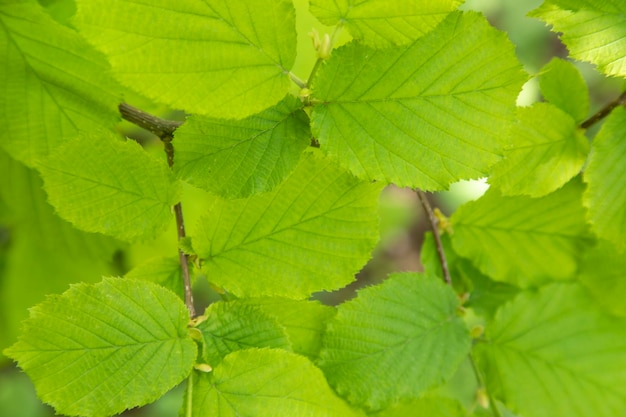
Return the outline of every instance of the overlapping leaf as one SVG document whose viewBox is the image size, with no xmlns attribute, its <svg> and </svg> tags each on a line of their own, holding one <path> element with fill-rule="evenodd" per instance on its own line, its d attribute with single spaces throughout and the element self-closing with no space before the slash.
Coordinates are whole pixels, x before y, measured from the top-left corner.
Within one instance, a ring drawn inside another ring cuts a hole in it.
<svg viewBox="0 0 626 417">
<path fill-rule="evenodd" d="M 258 112 L 278 102 L 287 92 L 290 82 L 287 74 L 295 59 L 296 43 L 295 14 L 292 2 L 288 0 L 225 1 L 182 0 L 173 2 L 167 0 L 139 1 L 82 0 L 78 2 L 77 24 L 81 34 L 107 55 L 117 78 L 123 84 L 159 102 L 194 113 L 210 115 L 216 117 L 241 118 Z"/>
<path fill-rule="evenodd" d="M 201 219 L 193 237 L 193 246 L 204 262 L 203 267 L 210 281 L 237 295 L 244 296 L 274 295 L 305 298 L 315 291 L 340 288 L 353 280 L 354 275 L 368 259 L 378 237 L 377 203 L 381 185 L 362 182 L 319 155 L 305 154 L 293 173 L 272 192 L 242 200 L 217 200 L 206 215 Z"/>
<path fill-rule="evenodd" d="M 54 209 L 47 203 L 42 181 L 38 173 L 13 159 L 0 149 L 0 207 L 3 207 L 0 223 L 4 238 L 0 248 L 2 267 L 0 285 L 0 350 L 16 341 L 19 330 L 19 323 L 28 316 L 28 308 L 42 301 L 45 294 L 62 293 L 72 282 L 95 282 L 100 280 L 102 275 L 113 273 L 111 262 L 114 252 L 123 247 L 121 243 L 102 235 L 82 232 L 54 214 Z"/>
<path fill-rule="evenodd" d="M 587 191 L 584 196 L 584 204 L 589 208 L 589 217 L 594 231 L 602 238 L 613 242 L 621 252 L 626 248 L 626 110 L 618 108 L 608 117 L 600 131 L 594 139 L 593 146 L 584 178 L 588 185 Z"/>
<path fill-rule="evenodd" d="M 188 313 L 183 303 L 172 293 L 152 283 L 110 277 L 95 285 L 77 284 L 60 296 L 52 297 L 31 310 L 31 317 L 24 323 L 24 330 L 18 342 L 6 351 L 31 378 L 41 399 L 54 406 L 58 413 L 70 415 L 109 416 L 118 413 L 125 409 L 150 403 L 179 383 L 188 375 L 195 360 L 196 346 L 187 333 Z"/>
<path fill-rule="evenodd" d="M 617 252 L 615 246 L 605 241 L 600 241 L 593 249 L 586 253 L 585 258 L 581 267 L 580 280 L 587 288 L 590 293 L 594 295 L 599 304 L 606 310 L 619 316 L 626 317 L 626 303 L 623 302 L 626 297 L 626 258 L 623 253 Z"/>
<path fill-rule="evenodd" d="M 271 190 L 289 174 L 297 164 L 302 153 L 310 143 L 310 133 L 307 116 L 301 108 L 302 104 L 294 96 L 287 96 L 283 101 L 259 114 L 251 116 L 243 120 L 226 120 L 192 116 L 175 132 L 175 173 L 195 185 L 224 197 L 239 198 Z"/>
<path fill-rule="evenodd" d="M 461 318 L 457 316 L 458 300 L 453 291 L 435 276 L 406 273 L 391 276 L 383 284 L 360 291 L 358 297 L 339 306 L 336 317 L 329 322 L 327 331 L 323 338 L 319 364 L 331 385 L 351 402 L 374 410 L 384 408 L 395 402 L 418 397 L 430 387 L 440 384 L 453 375 L 470 348 L 470 340 L 467 329 Z"/>
<path fill-rule="evenodd" d="M 328 385 L 321 371 L 304 357 L 282 350 L 260 349 L 250 349 L 231 353 L 211 374 L 194 373 L 191 417 L 229 417 L 248 416 L 263 417 L 286 416 L 328 417 L 348 417 L 365 416 L 360 412 L 352 409 L 334 394 Z"/>
<path fill-rule="evenodd" d="M 530 16 L 539 18 L 553 26 L 553 31 L 562 33 L 561 39 L 567 47 L 571 57 L 597 65 L 599 70 L 610 76 L 626 76 L 626 3 L 621 0 L 605 0 L 598 2 L 587 0 L 546 0 L 539 8 L 531 12 Z"/>
<path fill-rule="evenodd" d="M 410 43 L 431 30 L 451 12 L 461 4 L 462 0 L 435 0 L 417 1 L 395 0 L 367 0 L 363 1 L 351 0 L 312 0 L 310 4 L 311 13 L 317 17 L 322 23 L 331 26 L 338 24 L 345 24 L 353 37 L 369 45 L 376 46 L 386 46 Z"/>
<path fill-rule="evenodd" d="M 313 84 L 313 98 L 318 102 L 312 113 L 312 132 L 327 153 L 360 177 L 430 190 L 439 190 L 460 179 L 485 176 L 487 169 L 499 160 L 504 141 L 515 114 L 515 101 L 525 77 L 506 36 L 492 28 L 480 14 L 454 12 L 433 31 L 409 45 L 382 50 L 374 50 L 355 42 L 333 51 L 333 56 L 320 71 Z"/>
<path fill-rule="evenodd" d="M 589 95 L 586 83 L 580 72 L 573 63 L 557 58 L 553 58 L 549 63 L 542 68 L 539 78 L 541 92 L 545 99 L 570 115 L 578 122 L 582 121 L 587 115 L 589 111 Z"/>
<path fill-rule="evenodd" d="M 393 406 L 380 412 L 369 415 L 372 417 L 398 417 L 417 416 L 440 417 L 463 417 L 467 415 L 467 411 L 463 408 L 459 402 L 453 399 L 449 398 L 434 396 L 426 396 L 426 397 Z"/>
<path fill-rule="evenodd" d="M 452 238 L 453 247 L 458 254 L 471 260 L 481 271 L 497 281 L 503 281 L 522 287 L 532 286 L 554 279 L 561 280 L 573 278 L 583 251 L 591 242 L 585 219 L 585 212 L 582 205 L 582 193 L 584 188 L 580 180 L 574 179 L 559 190 L 544 197 L 535 199 L 527 197 L 503 197 L 496 190 L 490 189 L 481 199 L 466 204 L 458 209 L 451 218 L 454 231 Z"/>
<path fill-rule="evenodd" d="M 312 359 L 318 356 L 321 345 L 321 337 L 326 329 L 327 322 L 335 315 L 336 311 L 333 307 L 324 305 L 316 301 L 300 300 L 273 297 L 271 298 L 254 298 L 241 300 L 242 302 L 258 307 L 264 312 L 276 318 L 287 334 L 294 352 L 308 357 Z"/>
<path fill-rule="evenodd" d="M 485 336 L 486 342 L 476 346 L 482 368 L 486 371 L 487 388 L 515 412 L 527 417 L 548 417 L 557 416 L 586 417 L 591 415 L 599 417 L 612 417 L 622 414 L 626 408 L 626 396 L 622 388 L 626 383 L 626 327 L 624 322 L 601 312 L 597 306 L 579 284 L 561 284 L 548 285 L 537 292 L 529 292 L 522 294 L 499 311 L 492 323 L 488 324 Z"/>
<path fill-rule="evenodd" d="M 16 159 L 32 167 L 37 159 L 46 155 L 66 140 L 72 138 L 81 130 L 87 131 L 95 129 L 112 127 L 118 120 L 117 109 L 119 91 L 118 84 L 108 75 L 109 67 L 104 58 L 94 50 L 73 30 L 54 21 L 37 2 L 25 1 L 13 1 L 0 4 L 0 78 L 3 82 L 0 97 L 0 122 L 3 127 L 0 134 L 0 145 Z"/>
<path fill-rule="evenodd" d="M 204 315 L 207 318 L 196 327 L 202 332 L 203 342 L 202 357 L 210 366 L 214 367 L 219 364 L 226 355 L 235 351 L 256 347 L 260 348 L 267 347 L 291 350 L 291 346 L 285 330 L 275 318 L 263 312 L 260 308 L 238 301 L 220 302 L 210 305 Z"/>
<path fill-rule="evenodd" d="M 184 287 L 180 264 L 178 258 L 172 257 L 170 258 L 155 258 L 137 266 L 128 272 L 125 277 L 129 279 L 138 279 L 153 282 L 165 287 L 179 296 L 184 301 Z"/>
<path fill-rule="evenodd" d="M 167 225 L 171 218 L 171 206 L 177 203 L 180 188 L 164 161 L 157 160 L 142 149 L 136 142 L 120 140 L 111 133 L 104 131 L 95 133 L 86 133 L 67 143 L 58 149 L 45 161 L 39 165 L 50 201 L 60 216 L 69 221 L 82 230 L 101 233 L 125 240 L 153 237 Z"/>
<path fill-rule="evenodd" d="M 548 103 L 537 103 L 530 107 L 522 107 L 518 109 L 518 121 L 510 132 L 514 142 L 505 152 L 505 158 L 493 167 L 489 182 L 504 195 L 528 195 L 532 197 L 539 197 L 552 192 L 561 187 L 580 172 L 589 152 L 589 141 L 584 135 L 583 130 L 578 128 L 576 121 L 568 114 Z"/>
</svg>

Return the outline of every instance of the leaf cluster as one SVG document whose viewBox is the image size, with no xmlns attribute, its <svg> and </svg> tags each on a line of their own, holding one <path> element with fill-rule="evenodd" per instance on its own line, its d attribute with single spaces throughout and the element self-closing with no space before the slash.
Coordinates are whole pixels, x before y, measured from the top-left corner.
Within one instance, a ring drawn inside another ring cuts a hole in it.
<svg viewBox="0 0 626 417">
<path fill-rule="evenodd" d="M 0 319 L 13 324 L 25 303 L 35 304 L 18 335 L 14 325 L 0 343 L 32 380 L 40 398 L 62 415 L 104 417 L 153 402 L 186 379 L 182 416 L 502 416 L 617 416 L 626 409 L 626 346 L 623 273 L 626 244 L 626 109 L 615 105 L 596 135 L 588 131 L 589 101 L 586 81 L 572 61 L 554 58 L 536 76 L 544 100 L 522 108 L 515 101 L 528 78 L 508 38 L 477 12 L 459 11 L 460 0 L 310 0 L 309 12 L 333 34 L 313 34 L 311 71 L 306 78 L 293 73 L 298 56 L 296 18 L 305 11 L 288 0 L 77 1 L 72 18 L 51 14 L 34 0 L 16 0 L 0 4 L 0 79 L 7 80 L 0 103 L 1 221 L 17 231 L 2 272 Z M 378 201 L 387 184 L 439 192 L 457 181 L 487 177 L 491 189 L 441 221 L 422 247 L 423 272 L 395 273 L 334 308 L 310 299 L 316 292 L 337 290 L 349 284 L 369 259 L 379 239 Z M 626 77 L 626 8 L 622 1 L 549 0 L 530 13 L 559 31 L 572 59 L 591 62 L 606 76 Z M 118 105 L 127 97 L 182 110 L 188 114 L 172 134 L 163 135 L 165 154 L 119 135 Z M 221 297 L 195 318 L 185 293 L 187 266 L 195 279 L 207 280 Z M 476 399 L 468 403 L 441 390 L 468 362 L 474 370 Z M 172 241 L 167 252 L 128 271 L 121 257 L 164 238 L 166 229 Z M 172 239 L 172 207 L 201 205 L 187 237 L 180 212 L 177 219 L 178 241 Z M 60 278 L 19 303 L 5 301 L 23 284 L 36 286 L 51 276 Z M 352 40 L 337 47 L 340 30 Z M 442 280 L 449 271 L 454 287 Z M 178 250 L 182 265 L 170 257 Z"/>
</svg>

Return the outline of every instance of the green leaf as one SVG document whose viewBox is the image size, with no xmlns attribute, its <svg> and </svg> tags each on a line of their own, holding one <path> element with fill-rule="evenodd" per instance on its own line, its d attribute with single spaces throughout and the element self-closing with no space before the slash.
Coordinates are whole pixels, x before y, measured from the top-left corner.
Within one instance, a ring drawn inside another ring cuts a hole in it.
<svg viewBox="0 0 626 417">
<path fill-rule="evenodd" d="M 286 332 L 294 352 L 309 357 L 311 360 L 318 357 L 321 346 L 321 336 L 325 332 L 327 323 L 334 316 L 336 312 L 335 308 L 324 305 L 316 301 L 300 300 L 295 300 L 273 297 L 275 298 L 261 298 L 241 299 L 244 303 L 259 307 L 263 312 L 275 317 Z"/>
<path fill-rule="evenodd" d="M 291 346 L 289 340 L 284 330 L 275 318 L 265 313 L 260 308 L 238 301 L 218 302 L 210 305 L 203 316 L 207 318 L 196 327 L 202 332 L 203 342 L 202 358 L 213 368 L 220 363 L 227 354 L 236 351 L 256 347 L 280 348 L 291 351 Z"/>
<path fill-rule="evenodd" d="M 178 258 L 158 258 L 152 259 L 134 268 L 124 275 L 126 279 L 136 279 L 148 281 L 156 283 L 168 289 L 179 296 L 180 299 L 184 301 L 184 288 L 180 263 Z"/>
<path fill-rule="evenodd" d="M 509 126 L 514 121 L 515 101 L 525 79 L 513 47 L 504 34 L 497 31 L 480 15 L 475 13 L 453 13 L 433 31 L 409 45 L 378 51 L 354 42 L 336 50 L 314 80 L 312 99 L 317 102 L 312 115 L 312 131 L 326 153 L 360 177 L 430 190 L 441 190 L 458 180 L 485 176 L 488 168 L 499 160 Z"/>
<path fill-rule="evenodd" d="M 582 121 L 587 115 L 589 111 L 589 95 L 586 83 L 580 72 L 573 63 L 558 58 L 554 58 L 542 68 L 539 78 L 540 87 L 543 97 L 552 104 L 560 108 L 571 116 L 578 122 Z"/>
<path fill-rule="evenodd" d="M 589 218 L 594 232 L 600 237 L 614 243 L 621 252 L 626 248 L 626 185 L 626 110 L 618 107 L 606 120 L 599 133 L 595 136 L 587 168 L 584 174 L 584 179 L 588 186 L 584 198 L 584 204 L 589 208 Z"/>
<path fill-rule="evenodd" d="M 390 0 L 367 0 L 363 1 L 351 0 L 310 0 L 310 12 L 323 23 L 329 26 L 340 24 L 345 25 L 355 39 L 360 40 L 369 45 L 381 47 L 409 43 L 422 36 L 437 26 L 447 15 L 461 4 L 461 0 L 428 0 L 422 1 Z"/>
<path fill-rule="evenodd" d="M 585 219 L 585 211 L 582 205 L 582 194 L 584 187 L 580 181 L 575 179 L 559 190 L 544 197 L 533 199 L 525 196 L 511 197 L 502 197 L 496 189 L 491 189 L 480 199 L 461 206 L 450 219 L 454 230 L 452 238 L 453 247 L 458 254 L 468 259 L 484 273 L 496 281 L 506 282 L 522 287 L 526 287 L 541 284 L 549 280 L 564 280 L 573 278 L 578 266 L 578 262 L 583 252 L 591 242 Z"/>
<path fill-rule="evenodd" d="M 165 227 L 172 217 L 171 206 L 178 202 L 180 184 L 176 181 L 164 162 L 156 159 L 147 153 L 134 141 L 122 141 L 110 132 L 102 131 L 97 133 L 85 133 L 59 148 L 45 161 L 39 166 L 51 204 L 56 208 L 58 214 L 82 230 L 101 233 L 125 240 L 133 240 L 153 237 Z"/>
<path fill-rule="evenodd" d="M 546 417 L 559 416 L 582 417 L 611 417 L 623 414 L 626 407 L 626 396 L 622 388 L 626 385 L 626 327 L 623 320 L 619 320 L 602 313 L 579 284 L 554 284 L 533 292 L 523 293 L 500 310 L 493 321 L 487 325 L 485 334 L 486 342 L 477 345 L 476 350 L 485 373 L 488 389 L 505 403 L 514 412 L 527 417 Z"/>
<path fill-rule="evenodd" d="M 40 398 L 54 407 L 58 414 L 100 416 L 109 416 L 127 409 L 152 402 L 179 383 L 188 375 L 196 357 L 196 346 L 187 333 L 188 312 L 183 303 L 172 293 L 158 285 L 141 281 L 106 277 L 102 282 L 94 285 L 81 284 L 73 286 L 60 296 L 49 297 L 46 301 L 30 310 L 30 318 L 26 321 L 19 341 L 4 353 L 14 358 L 34 383 Z"/>
<path fill-rule="evenodd" d="M 82 130 L 86 131 L 113 127 L 119 119 L 117 111 L 119 88 L 109 74 L 109 67 L 104 58 L 93 50 L 75 31 L 54 21 L 46 11 L 36 2 L 14 2 L 0 4 L 0 78 L 3 82 L 3 89 L 0 95 L 0 122 L 3 127 L 0 133 L 0 145 L 16 159 L 32 167 L 36 161 Z"/>
<path fill-rule="evenodd" d="M 336 317 L 329 322 L 327 331 L 323 338 L 319 364 L 331 385 L 351 402 L 375 410 L 384 408 L 397 401 L 417 397 L 428 389 L 443 382 L 452 376 L 470 349 L 470 338 L 463 320 L 456 315 L 459 301 L 453 291 L 435 276 L 409 273 L 391 275 L 383 284 L 359 291 L 358 297 L 339 306 Z"/>
<path fill-rule="evenodd" d="M 626 76 L 626 4 L 621 0 L 604 0 L 600 2 L 595 2 L 587 0 L 546 0 L 539 8 L 531 12 L 529 16 L 538 18 L 553 26 L 552 31 L 562 33 L 561 39 L 568 49 L 571 57 L 597 65 L 599 70 L 610 76 Z"/>
<path fill-rule="evenodd" d="M 366 183 L 355 178 L 326 159 L 314 154 L 305 154 L 293 173 L 273 191 L 244 200 L 225 200 L 217 199 L 209 211 L 200 221 L 193 236 L 193 245 L 203 262 L 203 269 L 209 280 L 238 296 L 256 296 L 271 295 L 305 298 L 315 291 L 336 289 L 346 285 L 354 279 L 354 275 L 368 259 L 378 237 L 377 201 L 382 185 Z"/>
<path fill-rule="evenodd" d="M 138 1 L 79 0 L 76 23 L 83 35 L 109 58 L 116 77 L 124 85 L 156 101 L 191 112 L 219 117 L 240 118 L 256 113 L 276 103 L 285 96 L 290 86 L 288 73 L 295 60 L 296 48 L 295 13 L 291 0 L 257 0 L 252 2 L 221 0 L 208 1 L 196 0 L 183 0 L 172 2 L 168 0 Z"/>
<path fill-rule="evenodd" d="M 328 385 L 321 371 L 304 357 L 283 350 L 263 349 L 250 349 L 230 353 L 224 360 L 211 374 L 194 373 L 191 417 L 232 417 L 247 416 L 264 417 L 287 416 L 327 417 L 355 417 L 364 415 L 351 408 L 334 394 Z"/>
<path fill-rule="evenodd" d="M 449 398 L 433 396 L 427 396 L 422 398 L 393 406 L 384 410 L 370 415 L 372 417 L 405 417 L 409 416 L 440 417 L 465 417 L 467 412 L 458 401 Z"/>
<path fill-rule="evenodd" d="M 282 181 L 296 166 L 302 153 L 310 145 L 311 136 L 307 117 L 299 100 L 289 94 L 283 101 L 259 114 L 240 120 L 226 120 L 192 116 L 175 132 L 175 159 L 174 170 L 178 175 L 192 184 L 227 198 L 238 198 L 269 191 Z"/>
<path fill-rule="evenodd" d="M 580 281 L 586 286 L 588 290 L 605 309 L 613 314 L 626 317 L 626 304 L 623 302 L 626 297 L 626 258 L 623 253 L 617 252 L 615 246 L 605 241 L 600 241 L 593 249 L 587 252 L 581 266 Z"/>
<path fill-rule="evenodd" d="M 479 314 L 489 317 L 493 316 L 498 307 L 511 299 L 519 292 L 519 288 L 509 284 L 494 281 L 482 273 L 467 259 L 463 258 L 456 253 L 452 246 L 451 237 L 447 232 L 440 236 L 453 284 L 457 293 L 469 293 L 470 295 L 466 305 Z M 442 277 L 443 275 L 440 262 L 432 233 L 428 232 L 425 236 L 421 251 L 421 261 L 426 272 Z"/>
<path fill-rule="evenodd" d="M 42 188 L 43 183 L 38 173 L 15 160 L 0 150 L 0 205 L 5 208 L 0 224 L 0 319 L 0 350 L 14 343 L 19 333 L 20 322 L 28 317 L 28 308 L 42 301 L 45 294 L 62 293 L 72 282 L 97 282 L 104 275 L 116 272 L 112 268 L 113 254 L 124 247 L 121 243 L 103 235 L 82 232 L 55 215 Z M 6 258 L 3 252 L 6 246 Z"/>
<path fill-rule="evenodd" d="M 518 109 L 518 121 L 514 126 L 511 133 L 514 142 L 505 152 L 505 158 L 493 167 L 489 182 L 504 195 L 528 195 L 532 197 L 540 197 L 556 190 L 580 173 L 589 151 L 589 141 L 572 117 L 558 108 L 548 103 L 536 103 L 531 107 L 522 107 Z"/>
</svg>

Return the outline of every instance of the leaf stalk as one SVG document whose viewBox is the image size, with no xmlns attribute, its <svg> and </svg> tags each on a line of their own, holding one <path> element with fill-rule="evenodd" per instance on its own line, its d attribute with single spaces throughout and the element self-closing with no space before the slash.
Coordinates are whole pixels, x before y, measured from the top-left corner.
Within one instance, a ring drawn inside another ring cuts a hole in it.
<svg viewBox="0 0 626 417">
<path fill-rule="evenodd" d="M 427 216 L 435 241 L 438 257 L 442 268 L 443 278 L 447 285 L 451 285 L 452 281 L 447 260 L 439 232 L 438 221 L 434 214 L 431 206 L 425 193 L 421 190 L 415 188 L 415 191 Z"/>
</svg>

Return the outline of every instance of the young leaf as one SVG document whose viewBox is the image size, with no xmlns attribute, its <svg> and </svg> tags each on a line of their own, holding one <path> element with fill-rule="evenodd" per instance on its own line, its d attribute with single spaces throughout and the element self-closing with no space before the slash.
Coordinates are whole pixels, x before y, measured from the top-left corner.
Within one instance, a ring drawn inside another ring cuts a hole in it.
<svg viewBox="0 0 626 417">
<path fill-rule="evenodd" d="M 284 330 L 275 318 L 265 313 L 260 308 L 238 301 L 218 302 L 210 305 L 205 312 L 206 320 L 202 321 L 197 327 L 202 333 L 203 343 L 202 357 L 211 367 L 215 368 L 227 354 L 239 350 L 256 347 L 280 348 L 287 350 L 291 350 L 290 342 Z"/>
<path fill-rule="evenodd" d="M 184 414 L 196 417 L 230 417 L 247 416 L 264 417 L 287 416 L 328 417 L 364 417 L 363 413 L 351 408 L 334 394 L 328 385 L 321 371 L 304 357 L 283 350 L 263 349 L 250 349 L 230 353 L 211 375 L 195 372 L 193 376 L 191 414 Z"/>
<path fill-rule="evenodd" d="M 540 197 L 556 190 L 561 187 L 580 172 L 589 152 L 589 141 L 572 117 L 558 108 L 548 103 L 536 103 L 531 107 L 518 107 L 518 121 L 510 132 L 515 141 L 505 152 L 505 158 L 493 167 L 489 182 L 504 195 L 528 195 L 532 197 Z"/>
<path fill-rule="evenodd" d="M 370 414 L 370 417 L 406 417 L 410 416 L 439 417 L 467 417 L 467 412 L 458 401 L 449 398 L 434 396 L 427 396 L 422 398 L 393 406 L 377 413 Z"/>
<path fill-rule="evenodd" d="M 543 97 L 552 104 L 560 108 L 571 116 L 578 122 L 582 121 L 587 115 L 589 111 L 589 95 L 586 83 L 580 72 L 573 63 L 557 58 L 553 58 L 549 63 L 542 68 L 539 78 L 540 87 Z"/>
<path fill-rule="evenodd" d="M 109 67 L 104 58 L 94 50 L 71 29 L 56 22 L 36 1 L 15 1 L 0 3 L 0 80 L 4 80 L 0 99 L 0 145 L 14 158 L 32 167 L 37 159 L 45 156 L 52 150 L 81 131 L 113 127 L 119 119 L 117 111 L 119 87 L 109 74 Z"/>
<path fill-rule="evenodd" d="M 305 154 L 293 173 L 273 191 L 244 200 L 217 200 L 206 215 L 201 219 L 193 237 L 193 244 L 199 256 L 204 260 L 203 269 L 209 280 L 238 296 L 253 296 L 274 295 L 305 299 L 314 291 L 337 289 L 354 280 L 354 274 L 368 259 L 378 237 L 377 201 L 382 185 L 367 183 L 359 180 L 319 155 Z"/>
<path fill-rule="evenodd" d="M 461 4 L 462 0 L 433 0 L 419 1 L 393 0 L 367 0 L 363 1 L 351 0 L 310 0 L 310 12 L 323 23 L 329 26 L 344 24 L 355 39 L 360 40 L 369 45 L 380 47 L 410 43 L 431 30 L 451 12 Z"/>
<path fill-rule="evenodd" d="M 331 385 L 352 403 L 375 410 L 382 409 L 397 401 L 415 398 L 433 386 L 440 384 L 452 376 L 470 349 L 470 338 L 463 320 L 456 315 L 459 301 L 453 291 L 434 275 L 405 273 L 392 275 L 383 284 L 361 290 L 357 298 L 339 306 L 336 317 L 330 321 L 322 342 L 319 364 Z"/>
<path fill-rule="evenodd" d="M 136 279 L 148 281 L 156 283 L 168 289 L 179 296 L 184 301 L 184 288 L 180 264 L 178 258 L 173 257 L 171 258 L 158 258 L 150 260 L 130 270 L 124 277 L 128 279 Z"/>
<path fill-rule="evenodd" d="M 253 298 L 249 299 L 242 299 L 241 302 L 258 307 L 264 312 L 276 318 L 287 334 L 293 350 L 296 353 L 307 356 L 311 359 L 317 358 L 321 347 L 321 337 L 326 329 L 327 322 L 335 315 L 336 309 L 330 306 L 324 305 L 316 301 L 300 300 L 294 300 L 282 298 Z"/>
<path fill-rule="evenodd" d="M 470 202 L 459 208 L 451 218 L 454 233 L 452 237 L 453 247 L 458 254 L 472 261 L 481 271 L 497 281 L 507 282 L 522 287 L 537 285 L 552 279 L 561 280 L 572 279 L 583 251 L 591 242 L 585 219 L 585 212 L 581 202 L 584 186 L 576 178 L 559 190 L 542 198 L 533 199 L 526 197 L 502 197 L 496 189 L 491 189 L 477 201 Z"/>
<path fill-rule="evenodd" d="M 479 14 L 454 12 L 433 31 L 409 45 L 377 51 L 354 42 L 334 51 L 333 56 L 320 70 L 313 84 L 313 99 L 318 102 L 312 113 L 312 131 L 326 153 L 360 177 L 429 190 L 439 190 L 460 179 L 485 176 L 487 169 L 499 160 L 509 125 L 514 121 L 515 101 L 525 77 L 515 56 L 513 47 L 504 34 L 497 31 Z"/>
<path fill-rule="evenodd" d="M 493 281 L 477 269 L 470 260 L 460 257 L 453 249 L 450 234 L 442 234 L 441 239 L 454 287 L 457 293 L 469 293 L 470 295 L 466 305 L 481 315 L 491 317 L 500 306 L 511 299 L 519 292 L 519 288 L 506 283 Z M 421 251 L 421 262 L 426 272 L 442 277 L 441 263 L 437 251 L 432 233 L 428 232 L 425 236 Z"/>
<path fill-rule="evenodd" d="M 589 208 L 589 217 L 594 231 L 602 238 L 613 242 L 621 252 L 626 246 L 626 110 L 618 107 L 606 120 L 599 133 L 595 137 L 587 168 L 584 174 L 584 179 L 588 186 L 584 198 L 584 204 Z"/>
<path fill-rule="evenodd" d="M 529 16 L 536 17 L 553 26 L 552 31 L 562 33 L 561 39 L 568 49 L 571 57 L 597 65 L 599 70 L 610 76 L 626 76 L 626 3 L 621 0 L 604 0 L 600 2 L 595 2 L 587 0 L 546 0 L 539 8 L 531 12 Z"/>
<path fill-rule="evenodd" d="M 287 94 L 290 83 L 287 74 L 294 62 L 296 50 L 295 13 L 291 0 L 266 0 L 244 1 L 214 0 L 210 2 L 199 0 L 156 0 L 148 2 L 133 1 L 79 0 L 76 23 L 82 35 L 108 56 L 116 76 L 121 83 L 156 101 L 191 112 L 217 117 L 240 118 L 256 113 L 276 103 Z"/>
<path fill-rule="evenodd" d="M 622 414 L 626 407 L 626 396 L 623 391 L 626 381 L 626 327 L 623 321 L 602 313 L 579 284 L 560 284 L 549 285 L 536 292 L 525 292 L 500 310 L 493 321 L 487 325 L 485 334 L 486 342 L 477 345 L 476 350 L 485 373 L 488 389 L 515 412 L 528 417 L 568 416 L 573 417 L 611 417 Z"/>
<path fill-rule="evenodd" d="M 580 280 L 587 288 L 590 293 L 594 295 L 598 303 L 606 310 L 614 314 L 622 317 L 626 317 L 626 303 L 624 303 L 626 296 L 626 258 L 623 253 L 618 253 L 615 246 L 605 241 L 600 241 L 593 249 L 586 253 L 581 267 Z"/>
<path fill-rule="evenodd" d="M 303 151 L 309 146 L 311 136 L 307 117 L 299 100 L 289 94 L 283 101 L 259 114 L 251 116 L 243 120 L 226 120 L 192 116 L 175 132 L 175 160 L 174 169 L 177 174 L 192 184 L 227 198 L 238 198 L 269 191 L 282 181 L 295 167 Z"/>
<path fill-rule="evenodd" d="M 30 318 L 26 321 L 19 341 L 4 353 L 16 359 L 19 365 L 29 376 L 35 385 L 39 397 L 54 407 L 59 414 L 71 415 L 109 416 L 127 409 L 152 402 L 179 383 L 189 374 L 196 357 L 196 345 L 187 333 L 188 312 L 184 305 L 174 294 L 155 284 L 142 281 L 106 277 L 102 282 L 94 285 L 81 284 L 73 286 L 60 296 L 49 297 L 46 301 L 31 310 Z"/>
<path fill-rule="evenodd" d="M 55 207 L 59 215 L 81 229 L 90 232 L 97 232 L 125 240 L 133 240 L 153 237 L 166 226 L 172 217 L 171 208 L 178 200 L 180 184 L 176 181 L 165 163 L 156 159 L 147 153 L 134 141 L 122 141 L 110 132 L 102 131 L 95 133 L 85 133 L 59 148 L 39 166 L 51 204 Z"/>
</svg>

